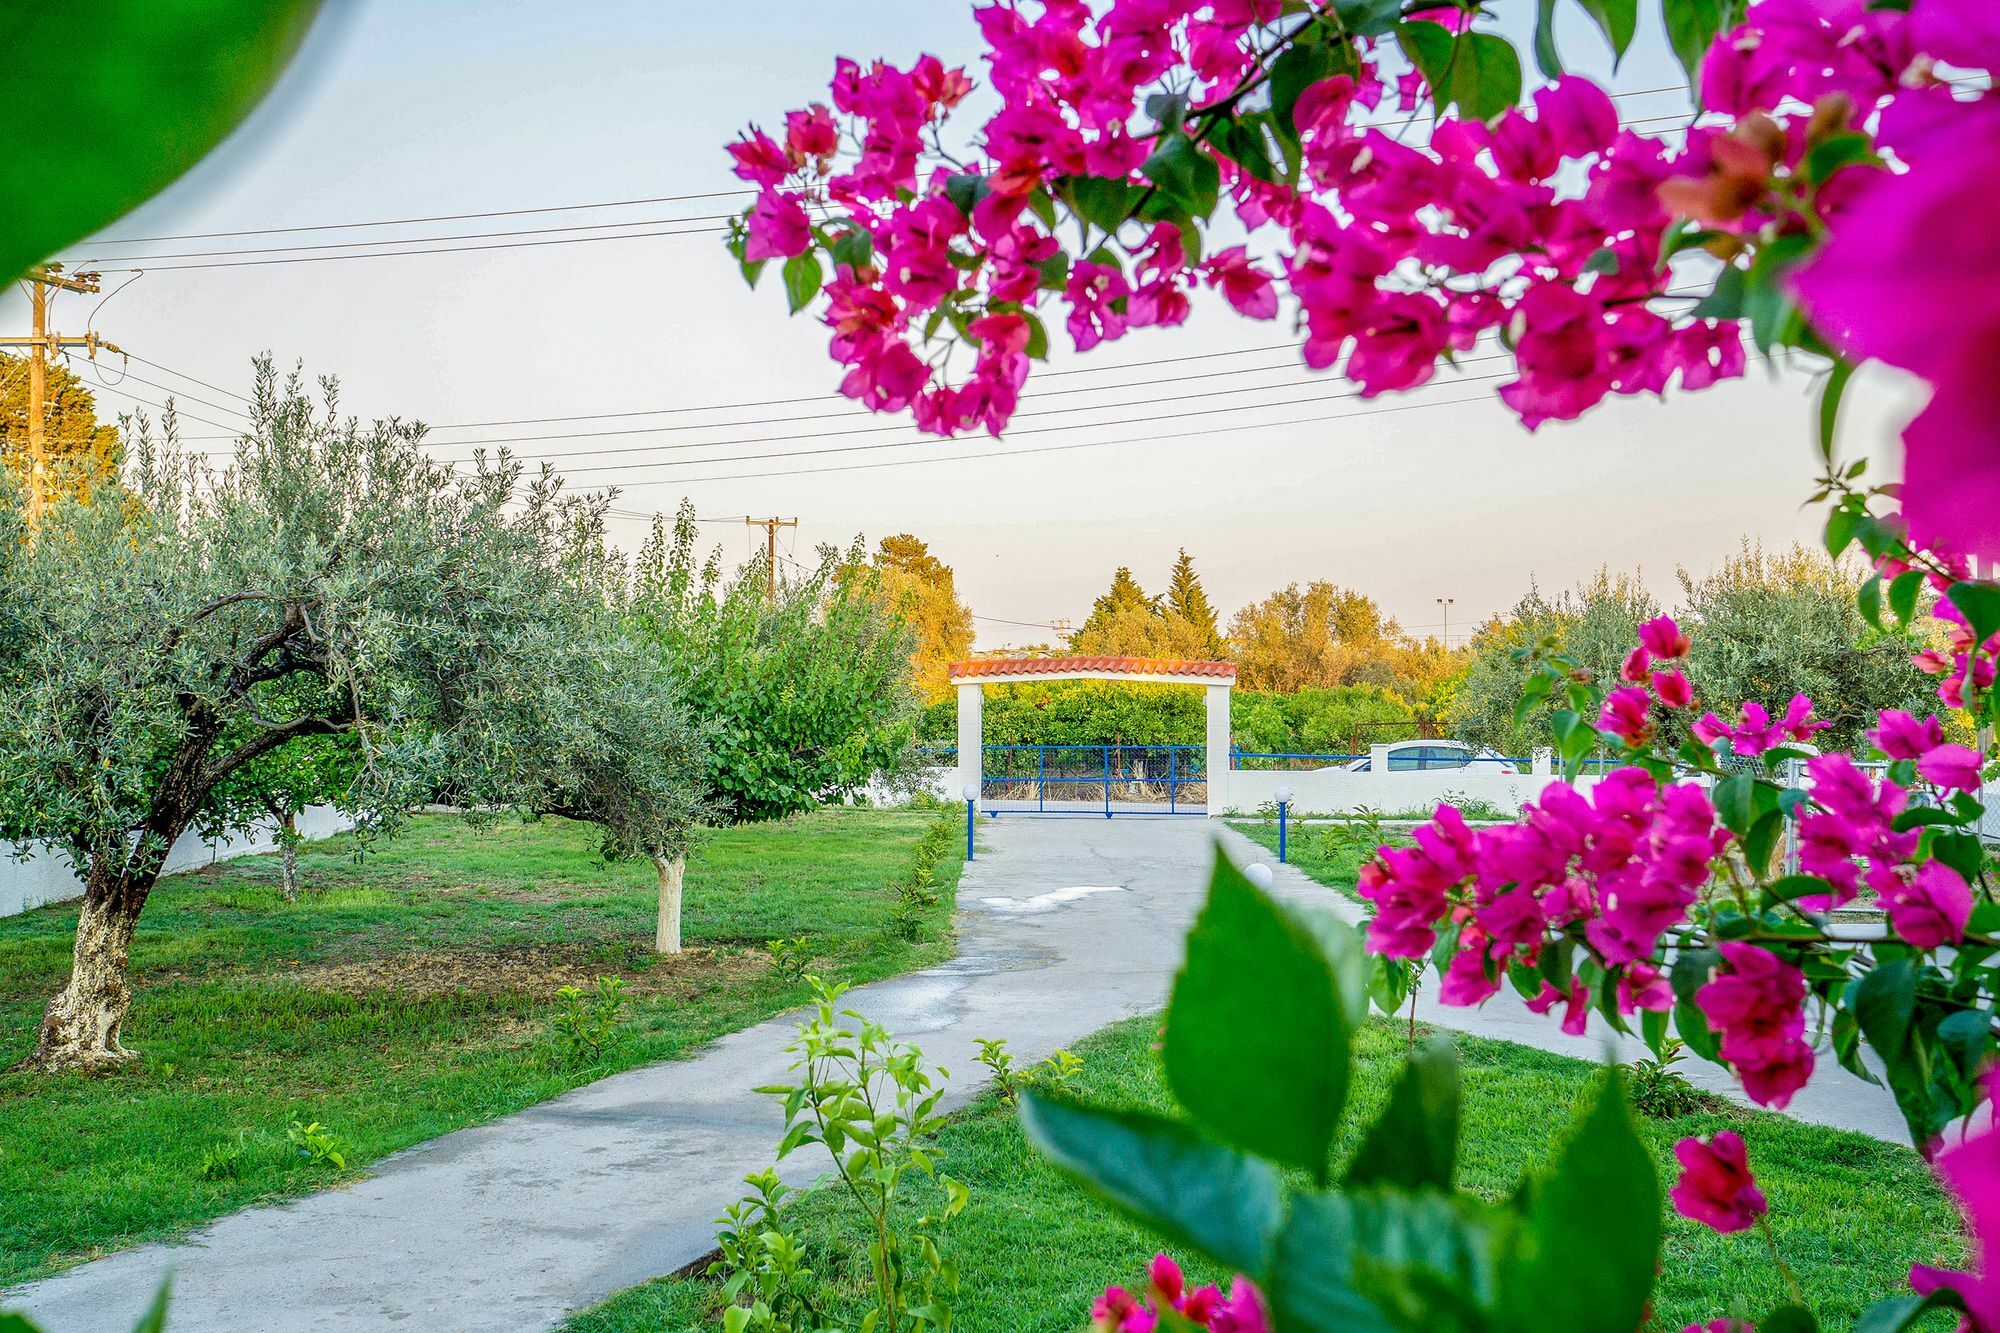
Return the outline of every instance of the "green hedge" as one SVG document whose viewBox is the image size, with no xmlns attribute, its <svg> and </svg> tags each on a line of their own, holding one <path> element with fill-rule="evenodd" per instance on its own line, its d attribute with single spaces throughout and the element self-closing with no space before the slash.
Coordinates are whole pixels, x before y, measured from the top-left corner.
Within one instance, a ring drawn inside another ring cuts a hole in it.
<svg viewBox="0 0 2000 1333">
<path fill-rule="evenodd" d="M 1058 681 L 987 686 L 982 716 L 986 744 L 1202 744 L 1205 734 L 1204 700 L 1199 688 L 1100 681 Z M 1414 737 L 1420 734 L 1409 706 L 1391 692 L 1372 685 L 1304 689 L 1292 694 L 1233 690 L 1231 723 L 1234 743 L 1245 751 L 1268 753 L 1346 753 L 1365 750 L 1369 743 Z M 948 700 L 927 708 L 922 725 L 922 738 L 929 744 L 954 744 L 956 737 L 956 701 Z"/>
</svg>

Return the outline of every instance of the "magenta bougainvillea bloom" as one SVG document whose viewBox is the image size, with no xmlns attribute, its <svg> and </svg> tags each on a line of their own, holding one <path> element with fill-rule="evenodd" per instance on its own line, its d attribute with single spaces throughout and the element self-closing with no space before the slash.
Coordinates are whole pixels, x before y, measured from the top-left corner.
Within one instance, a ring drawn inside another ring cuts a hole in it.
<svg viewBox="0 0 2000 1333">
<path fill-rule="evenodd" d="M 1967 1305 L 1963 1327 L 1977 1333 L 2000 1333 L 2000 1276 L 1992 1268 L 2000 1245 L 2000 1129 L 1990 1119 L 1984 1127 L 1937 1151 L 1932 1164 L 1963 1212 L 1971 1245 L 1971 1263 L 1966 1271 L 1943 1270 L 1924 1265 L 1913 1265 L 1908 1279 L 1920 1295 L 1944 1286 L 1957 1292 Z"/>
<path fill-rule="evenodd" d="M 1663 615 L 1645 622 L 1638 627 L 1640 643 L 1653 657 L 1671 660 L 1687 656 L 1691 649 L 1690 640 L 1671 617 Z"/>
<path fill-rule="evenodd" d="M 1696 1002 L 1712 1028 L 1720 1034 L 1720 1057 L 1735 1070 L 1747 1095 L 1761 1105 L 1781 1110 L 1808 1080 L 1814 1065 L 1813 1049 L 1804 1039 L 1805 982 L 1801 971 L 1762 948 L 1738 941 L 1723 941 L 1718 947 L 1727 969 L 1696 990 Z"/>
<path fill-rule="evenodd" d="M 1748 1162 L 1746 1145 L 1736 1132 L 1725 1130 L 1704 1139 L 1690 1136 L 1679 1140 L 1674 1149 L 1682 1170 L 1669 1194 L 1678 1212 L 1723 1234 L 1747 1229 L 1768 1211 L 1768 1202 L 1756 1183 Z"/>
<path fill-rule="evenodd" d="M 1654 733 L 1649 711 L 1651 699 L 1647 690 L 1639 685 L 1615 691 L 1606 697 L 1598 724 L 1599 729 L 1615 734 L 1629 746 L 1637 747 L 1645 745 Z"/>
<path fill-rule="evenodd" d="M 1216 1333 L 1271 1333 L 1269 1309 L 1254 1282 L 1239 1274 L 1233 1279 L 1227 1296 L 1213 1283 L 1188 1291 L 1182 1269 L 1170 1255 L 1158 1252 L 1148 1265 L 1147 1292 L 1143 1297 L 1118 1286 L 1109 1286 L 1092 1306 L 1092 1333 L 1151 1333 L 1161 1325 L 1161 1310 L 1170 1310 L 1187 1324 Z"/>
<path fill-rule="evenodd" d="M 1980 787 L 1981 755 L 1971 747 L 1947 742 L 1932 748 L 1916 760 L 1918 775 L 1935 786 L 1949 790 L 1977 791 Z"/>
<path fill-rule="evenodd" d="M 1974 904 L 1970 885 L 1956 869 L 1936 859 L 1913 868 L 1902 868 L 1880 888 L 1882 903 L 1895 934 L 1918 948 L 1929 949 L 1962 943 Z"/>
</svg>

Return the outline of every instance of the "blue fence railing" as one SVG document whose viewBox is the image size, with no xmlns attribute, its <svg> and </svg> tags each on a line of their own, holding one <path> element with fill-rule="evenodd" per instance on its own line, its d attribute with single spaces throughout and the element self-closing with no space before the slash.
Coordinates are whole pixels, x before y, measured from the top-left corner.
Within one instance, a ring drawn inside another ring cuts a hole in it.
<svg viewBox="0 0 2000 1333">
<path fill-rule="evenodd" d="M 1193 745 L 994 745 L 983 747 L 980 780 L 982 799 L 993 810 L 1056 812 L 1096 809 L 1106 813 L 1198 813 L 1207 807 L 1206 749 Z"/>
</svg>

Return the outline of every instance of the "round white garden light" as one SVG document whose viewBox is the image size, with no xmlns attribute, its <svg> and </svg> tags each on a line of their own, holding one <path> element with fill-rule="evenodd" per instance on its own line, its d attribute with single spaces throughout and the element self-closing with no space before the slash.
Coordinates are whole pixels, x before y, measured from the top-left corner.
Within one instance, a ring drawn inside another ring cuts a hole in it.
<svg viewBox="0 0 2000 1333">
<path fill-rule="evenodd" d="M 1245 867 L 1243 872 L 1246 879 L 1259 890 L 1270 890 L 1274 881 L 1274 874 L 1269 866 L 1259 861 Z"/>
<path fill-rule="evenodd" d="M 962 798 L 968 802 L 975 802 L 979 795 L 979 788 L 977 784 L 967 783 L 962 789 Z"/>
<path fill-rule="evenodd" d="M 1276 802 L 1282 805 L 1288 804 L 1292 801 L 1293 793 L 1289 787 L 1279 787 L 1274 794 Z"/>
</svg>

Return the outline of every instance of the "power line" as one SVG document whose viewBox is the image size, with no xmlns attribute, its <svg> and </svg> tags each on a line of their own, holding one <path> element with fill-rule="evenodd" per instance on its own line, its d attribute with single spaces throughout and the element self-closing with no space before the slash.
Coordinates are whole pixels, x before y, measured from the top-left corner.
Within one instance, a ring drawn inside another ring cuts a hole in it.
<svg viewBox="0 0 2000 1333">
<path fill-rule="evenodd" d="M 320 224 L 250 228 L 230 231 L 170 234 L 146 237 L 117 237 L 101 239 L 100 245 L 160 243 L 172 241 L 219 239 L 242 236 L 270 235 L 436 223 L 637 206 L 738 196 L 757 192 L 754 186 L 724 190 L 667 196 L 454 214 Z"/>
<path fill-rule="evenodd" d="M 347 241 L 140 255 L 110 255 L 85 261 L 92 269 L 101 264 L 128 262 L 139 264 L 159 260 L 223 257 L 308 251 L 347 250 L 361 247 L 549 235 L 586 231 L 606 231 L 622 228 L 726 221 L 737 216 L 733 213 L 682 217 L 635 219 L 626 221 L 502 231 L 473 232 L 439 236 L 391 237 L 374 240 Z M 581 239 L 617 239 L 612 237 Z"/>
<path fill-rule="evenodd" d="M 689 235 L 726 235 L 727 227 L 704 227 L 691 229 L 636 232 L 613 236 L 567 237 L 534 241 L 514 241 L 491 245 L 468 245 L 409 250 L 392 250 L 346 254 L 311 255 L 282 258 L 236 260 L 97 270 L 117 272 L 173 272 L 300 263 L 319 263 L 418 255 L 447 254 L 516 249 Z"/>
</svg>

